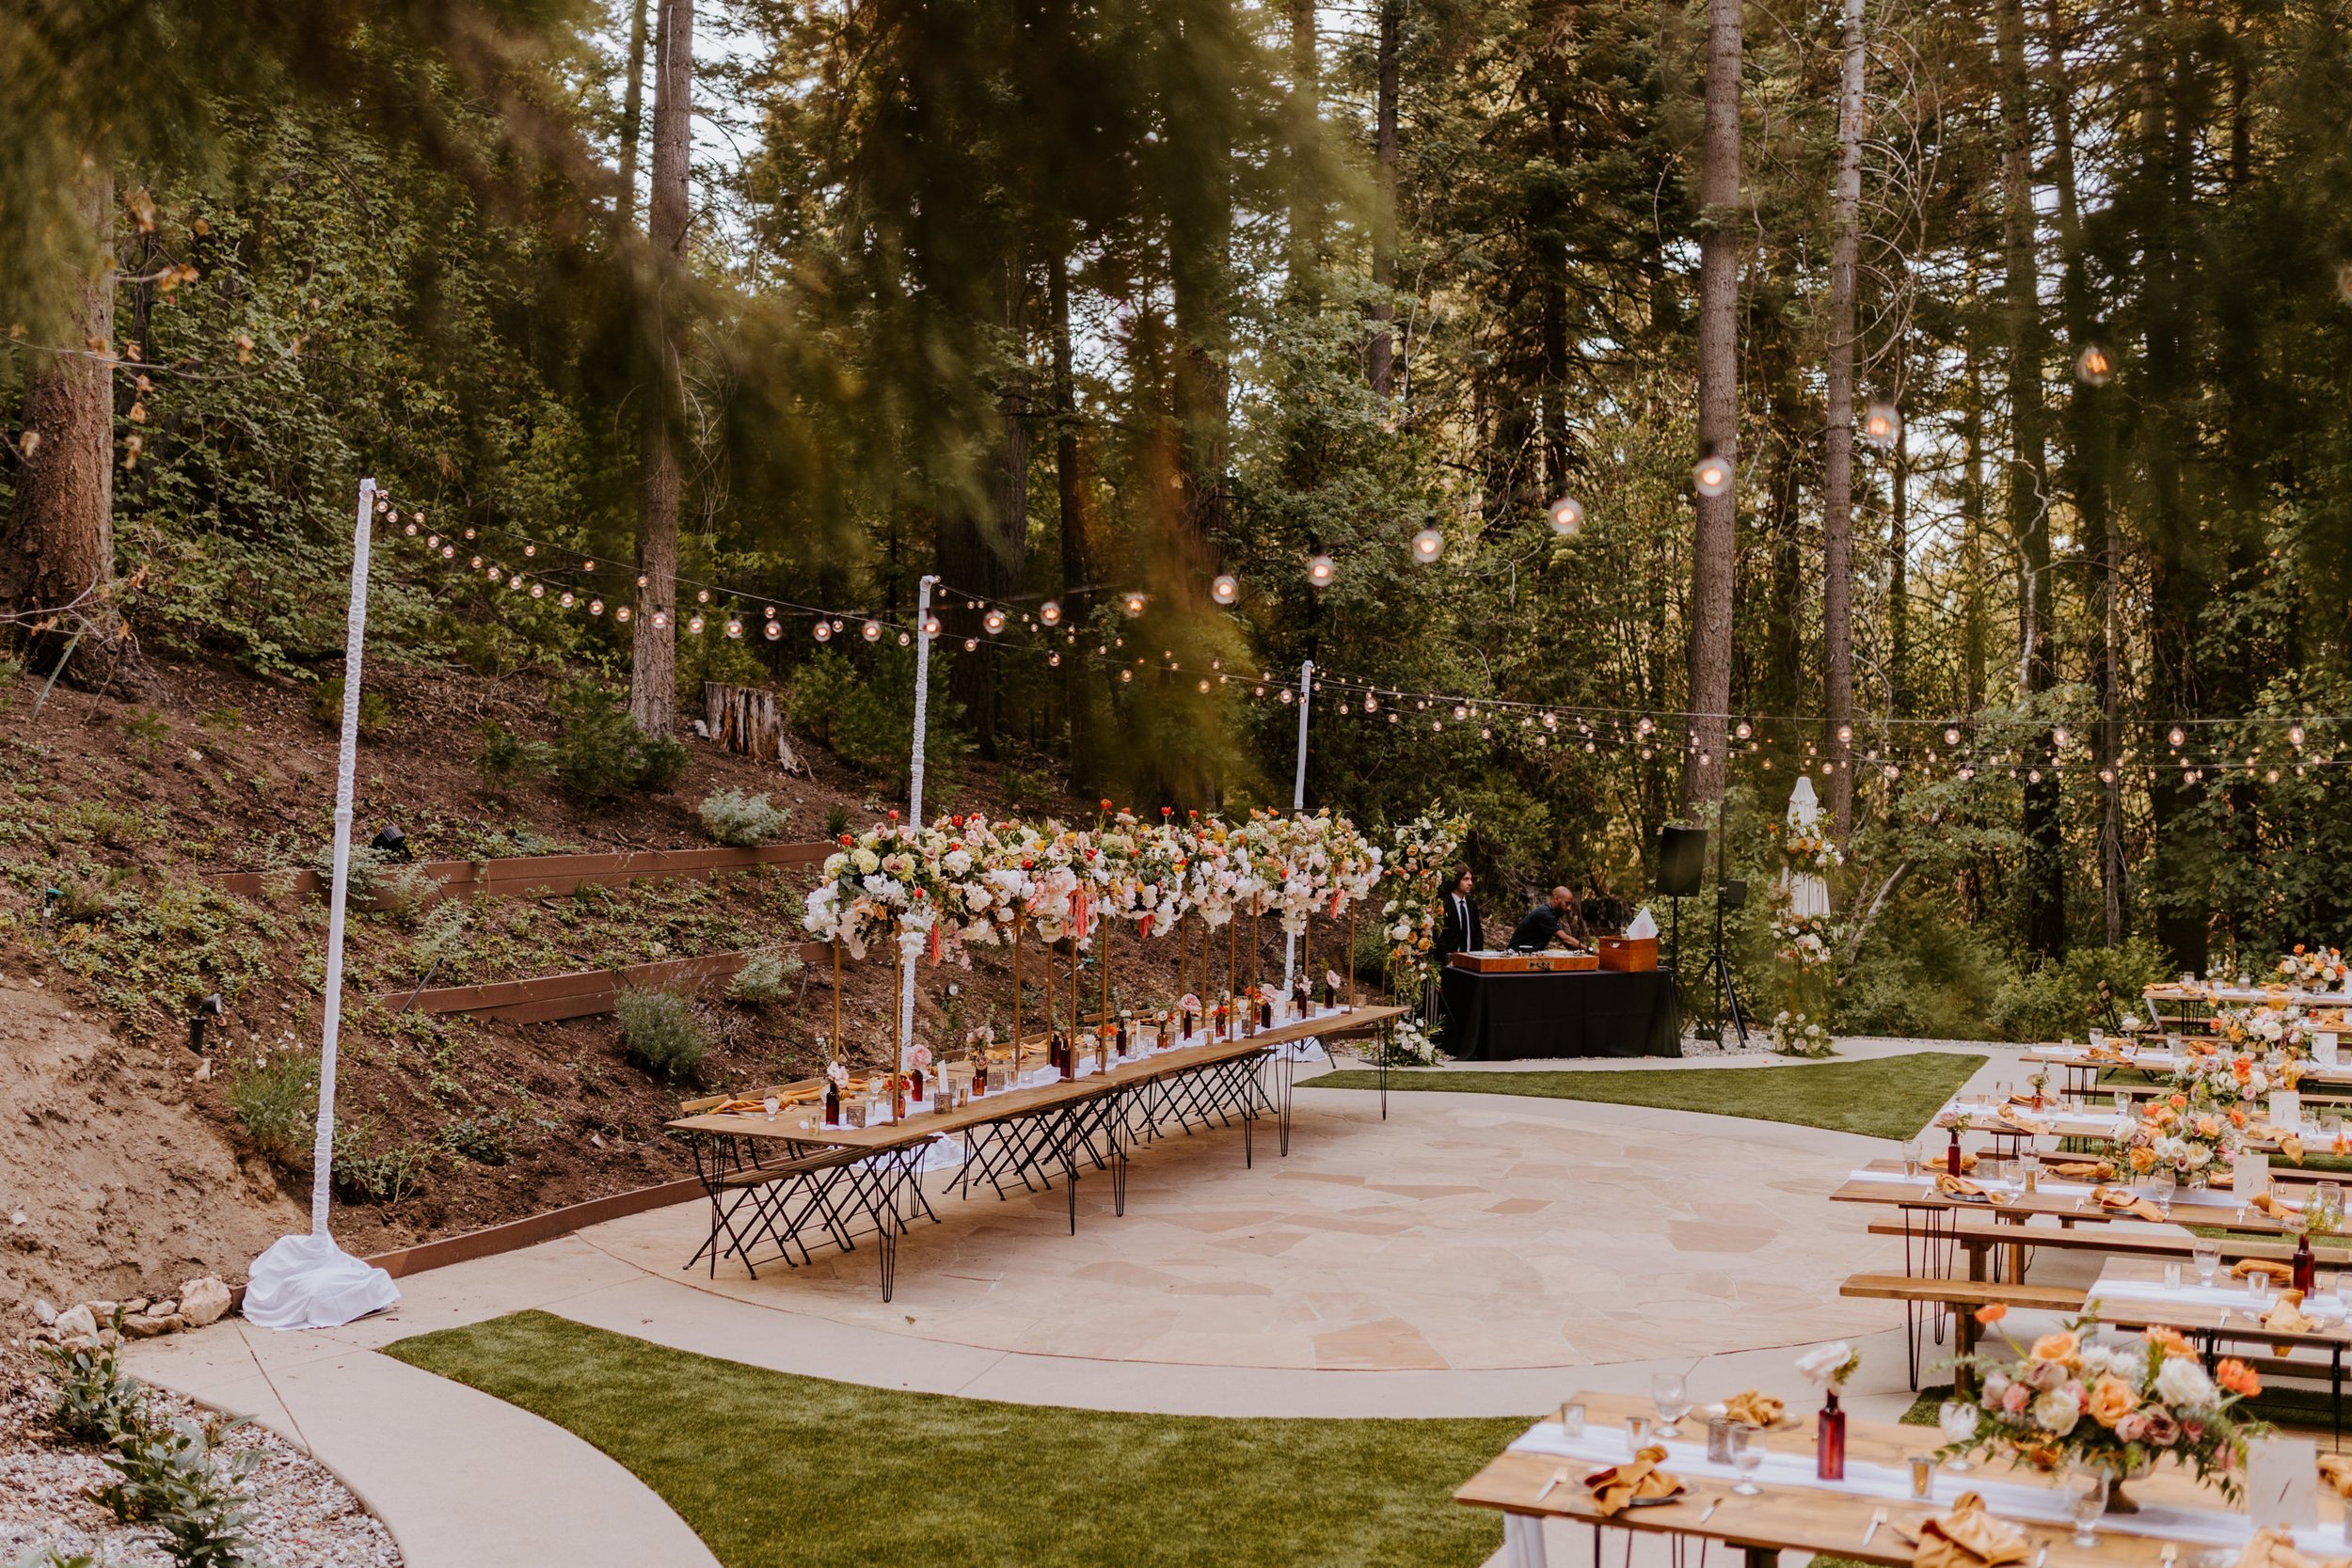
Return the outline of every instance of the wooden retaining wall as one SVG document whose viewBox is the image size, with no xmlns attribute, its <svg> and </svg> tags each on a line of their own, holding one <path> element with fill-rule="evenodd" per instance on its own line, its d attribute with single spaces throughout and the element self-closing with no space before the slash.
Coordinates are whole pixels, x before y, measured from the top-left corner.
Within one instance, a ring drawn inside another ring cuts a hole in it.
<svg viewBox="0 0 2352 1568">
<path fill-rule="evenodd" d="M 759 949 L 694 958 L 658 961 L 614 969 L 592 969 L 515 980 L 403 992 L 382 992 L 375 999 L 401 1009 L 437 1014 L 460 1013 L 523 1022 L 593 1016 L 612 1011 L 619 990 L 690 986 L 734 975 Z M 828 943 L 809 942 L 793 949 L 811 966 L 831 958 Z"/>
<path fill-rule="evenodd" d="M 445 860 L 417 863 L 421 870 L 439 885 L 434 898 L 542 897 L 567 895 L 583 886 L 624 886 L 636 881 L 716 874 L 768 865 L 807 864 L 821 862 L 835 847 L 828 843 L 801 843 L 742 848 L 715 846 L 695 848 L 513 857 L 485 861 Z M 276 885 L 285 885 L 283 872 L 224 872 L 207 878 L 225 892 L 259 898 L 271 896 Z M 288 891 L 297 895 L 325 895 L 326 879 L 314 869 L 294 871 Z"/>
</svg>

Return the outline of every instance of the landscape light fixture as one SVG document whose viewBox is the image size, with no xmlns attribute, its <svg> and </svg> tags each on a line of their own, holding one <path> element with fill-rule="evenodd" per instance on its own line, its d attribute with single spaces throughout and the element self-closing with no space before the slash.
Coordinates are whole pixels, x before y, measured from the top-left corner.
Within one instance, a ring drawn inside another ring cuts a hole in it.
<svg viewBox="0 0 2352 1568">
<path fill-rule="evenodd" d="M 189 1020 L 189 1047 L 193 1053 L 202 1056 L 205 1049 L 204 1038 L 208 1022 L 224 1014 L 224 1003 L 221 994 L 216 991 L 204 996 L 196 1006 Z"/>
<path fill-rule="evenodd" d="M 1563 537 L 1572 537 L 1580 531 L 1585 519 L 1585 508 L 1576 497 L 1565 495 L 1551 502 L 1548 510 L 1548 520 L 1552 531 Z"/>
<path fill-rule="evenodd" d="M 1693 484 L 1698 493 L 1710 498 L 1723 496 L 1731 489 L 1734 476 L 1733 465 L 1727 457 L 1711 454 L 1700 460 L 1693 471 Z"/>
<path fill-rule="evenodd" d="M 386 824 L 370 842 L 369 847 L 389 858 L 405 862 L 413 857 L 404 831 L 397 824 Z"/>
</svg>

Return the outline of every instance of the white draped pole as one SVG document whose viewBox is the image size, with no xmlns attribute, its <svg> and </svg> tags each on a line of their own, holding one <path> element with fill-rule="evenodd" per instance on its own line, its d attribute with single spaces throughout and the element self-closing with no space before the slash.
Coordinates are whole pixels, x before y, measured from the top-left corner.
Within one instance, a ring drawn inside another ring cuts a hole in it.
<svg viewBox="0 0 2352 1568">
<path fill-rule="evenodd" d="M 362 479 L 357 507 L 343 679 L 342 727 L 332 841 L 332 864 L 310 1236 L 283 1238 L 255 1261 L 250 1270 L 244 1315 L 261 1326 L 286 1328 L 336 1326 L 397 1303 L 398 1292 L 387 1273 L 342 1253 L 331 1240 L 329 1222 L 343 949 L 373 515 L 377 503 L 375 481 Z"/>
<path fill-rule="evenodd" d="M 1299 681 L 1298 705 L 1298 722 L 1294 793 L 1294 810 L 1303 810 L 1308 746 L 1309 710 L 1311 695 L 1314 666 L 1312 658 L 1302 661 Z M 1295 991 L 1295 933 L 1285 933 L 1285 994 Z"/>
<path fill-rule="evenodd" d="M 930 630 L 931 597 L 937 577 L 928 574 L 919 580 L 912 750 L 910 772 L 909 822 L 918 831 L 922 825 L 928 698 L 928 675 L 932 637 Z M 902 964 L 900 991 L 898 1070 L 907 1071 L 906 1054 L 913 1037 L 915 981 L 914 963 L 911 958 Z"/>
</svg>

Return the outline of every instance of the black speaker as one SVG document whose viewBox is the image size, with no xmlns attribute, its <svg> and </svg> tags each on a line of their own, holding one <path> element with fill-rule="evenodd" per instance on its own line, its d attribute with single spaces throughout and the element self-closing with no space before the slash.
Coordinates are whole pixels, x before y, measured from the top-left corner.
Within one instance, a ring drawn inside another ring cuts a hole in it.
<svg viewBox="0 0 2352 1568">
<path fill-rule="evenodd" d="M 1726 911 L 1741 910 L 1747 901 L 1749 885 L 1742 879 L 1728 879 L 1719 883 L 1719 906 Z"/>
<path fill-rule="evenodd" d="M 1707 836 L 1705 829 L 1666 825 L 1660 828 L 1657 882 L 1657 894 L 1670 897 L 1695 896 L 1701 889 Z"/>
</svg>

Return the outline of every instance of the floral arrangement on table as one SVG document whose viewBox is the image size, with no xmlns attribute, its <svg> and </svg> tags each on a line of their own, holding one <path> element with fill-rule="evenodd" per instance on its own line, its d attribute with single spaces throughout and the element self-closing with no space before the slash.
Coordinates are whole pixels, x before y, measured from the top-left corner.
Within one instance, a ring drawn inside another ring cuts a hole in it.
<svg viewBox="0 0 2352 1568">
<path fill-rule="evenodd" d="M 2234 1500 L 2240 1496 L 2247 1440 L 2265 1429 L 2238 1409 L 2243 1402 L 2261 1393 L 2259 1378 L 2244 1362 L 2224 1358 L 2208 1374 L 2195 1348 L 2178 1331 L 2158 1325 L 2121 1343 L 2102 1345 L 2086 1337 L 2096 1322 L 2086 1317 L 2021 1348 L 2004 1333 L 2009 1354 L 1979 1352 L 1955 1360 L 1980 1379 L 1979 1419 L 1974 1434 L 1946 1446 L 1942 1454 L 2007 1455 L 2012 1462 L 2047 1469 L 2070 1465 L 2105 1470 L 2117 1487 L 2169 1457 Z M 1993 1305 L 1977 1311 L 1978 1322 L 1990 1326 L 2005 1315 L 2007 1308 Z"/>
<path fill-rule="evenodd" d="M 1802 1012 L 1781 1009 L 1771 1022 L 1770 1034 L 1772 1049 L 1780 1054 L 1804 1057 L 1826 1057 L 1835 1054 L 1832 1036 L 1826 1027 Z"/>
<path fill-rule="evenodd" d="M 2195 1105 L 2185 1094 L 2178 1092 L 2153 1101 L 2122 1141 L 2119 1151 L 2133 1173 L 2143 1176 L 2163 1168 L 2191 1185 L 2202 1184 L 2217 1166 L 2226 1168 L 2231 1158 L 2243 1149 L 2246 1114 L 2241 1106 Z"/>
<path fill-rule="evenodd" d="M 852 957 L 863 958 L 867 942 L 883 931 L 897 934 L 903 958 L 911 959 L 930 942 L 942 914 L 946 887 L 940 873 L 941 844 L 930 843 L 930 832 L 901 823 L 894 811 L 886 821 L 858 834 L 841 833 L 838 847 L 823 863 L 820 884 L 807 897 L 803 925 L 821 940 L 838 940 Z"/>
<path fill-rule="evenodd" d="M 2340 951 L 2332 947 L 2308 947 L 2299 943 L 2279 960 L 2277 974 L 2288 984 L 2301 989 L 2328 990 L 2342 987 L 2349 972 Z"/>
<path fill-rule="evenodd" d="M 2251 1102 L 2258 1109 L 2272 1088 L 2292 1088 L 2298 1077 L 2292 1060 L 2273 1054 L 2259 1055 L 2246 1051 L 2232 1053 L 2214 1051 L 2186 1053 L 2169 1077 L 2173 1095 L 2186 1098 L 2184 1107 L 2231 1109 Z"/>
<path fill-rule="evenodd" d="M 2308 1029 L 2304 1009 L 2298 1005 L 2291 1004 L 2281 1006 L 2262 1005 L 2217 1009 L 2214 1022 L 2215 1031 L 2223 1041 L 2243 1050 L 2291 1053 L 2309 1050 Z"/>
<path fill-rule="evenodd" d="M 1835 960 L 1833 920 L 1829 915 L 1800 913 L 1784 904 L 1775 909 L 1771 921 L 1771 932 L 1775 943 L 1775 956 L 1781 962 L 1792 964 L 1803 974 L 1829 968 Z"/>
</svg>

